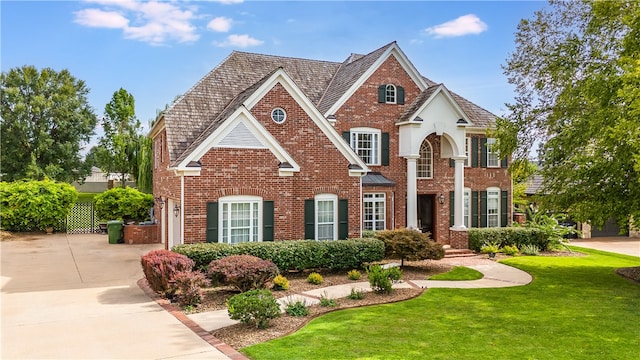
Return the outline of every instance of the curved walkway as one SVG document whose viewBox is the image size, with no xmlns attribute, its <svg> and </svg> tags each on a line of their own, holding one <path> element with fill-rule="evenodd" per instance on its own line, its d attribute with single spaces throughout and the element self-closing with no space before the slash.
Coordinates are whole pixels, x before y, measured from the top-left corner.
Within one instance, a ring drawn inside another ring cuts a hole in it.
<svg viewBox="0 0 640 360">
<path fill-rule="evenodd" d="M 485 276 L 481 279 L 469 281 L 416 280 L 411 280 L 394 284 L 393 288 L 495 288 L 519 286 L 529 284 L 532 280 L 532 276 L 521 270 L 486 259 L 470 258 L 452 258 L 446 260 L 449 264 L 465 266 L 477 270 Z M 335 299 L 347 297 L 353 288 L 367 292 L 372 291 L 369 282 L 358 282 L 327 287 L 306 291 L 296 295 L 292 295 L 278 299 L 282 312 L 288 303 L 302 301 L 308 304 L 318 304 L 322 296 Z M 186 315 L 189 319 L 208 332 L 238 323 L 238 321 L 230 319 L 226 309 Z"/>
</svg>

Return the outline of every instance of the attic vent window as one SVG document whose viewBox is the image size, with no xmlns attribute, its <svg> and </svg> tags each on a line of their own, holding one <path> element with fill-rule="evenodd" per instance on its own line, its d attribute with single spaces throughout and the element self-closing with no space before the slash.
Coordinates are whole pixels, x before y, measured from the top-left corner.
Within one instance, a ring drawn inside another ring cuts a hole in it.
<svg viewBox="0 0 640 360">
<path fill-rule="evenodd" d="M 378 103 L 395 104 L 401 105 L 405 104 L 405 92 L 403 87 L 398 85 L 388 84 L 383 84 L 378 86 Z"/>
<path fill-rule="evenodd" d="M 286 119 L 286 112 L 281 108 L 274 108 L 271 112 L 271 117 L 274 122 L 278 124 L 282 124 Z"/>
</svg>

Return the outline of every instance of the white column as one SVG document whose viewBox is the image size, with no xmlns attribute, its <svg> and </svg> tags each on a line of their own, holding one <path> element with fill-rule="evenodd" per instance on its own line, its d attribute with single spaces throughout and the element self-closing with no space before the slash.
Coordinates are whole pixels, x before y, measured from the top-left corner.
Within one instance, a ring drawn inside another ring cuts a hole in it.
<svg viewBox="0 0 640 360">
<path fill-rule="evenodd" d="M 417 229 L 417 167 L 416 163 L 417 157 L 405 157 L 407 161 L 407 191 L 406 202 L 407 224 L 407 228 L 413 229 Z"/>
<path fill-rule="evenodd" d="M 464 161 L 466 160 L 466 156 L 462 157 L 453 157 L 455 163 L 454 186 L 454 208 L 454 224 L 453 228 L 460 230 L 465 229 L 464 220 L 463 218 L 464 214 Z"/>
</svg>

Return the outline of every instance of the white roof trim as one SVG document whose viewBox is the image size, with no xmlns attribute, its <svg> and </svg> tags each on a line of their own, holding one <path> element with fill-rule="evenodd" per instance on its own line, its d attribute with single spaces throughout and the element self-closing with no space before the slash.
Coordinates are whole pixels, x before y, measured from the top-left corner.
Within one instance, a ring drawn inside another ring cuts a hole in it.
<svg viewBox="0 0 640 360">
<path fill-rule="evenodd" d="M 429 87 L 425 80 L 396 43 L 393 43 L 374 63 L 327 111 L 325 115 L 335 114 L 340 107 L 350 98 L 379 67 L 392 55 L 396 58 L 403 68 L 417 85 L 422 92 Z"/>
<path fill-rule="evenodd" d="M 452 106 L 457 113 L 459 113 L 462 118 L 469 123 L 464 125 L 472 128 L 473 124 L 466 113 L 462 109 L 459 105 L 453 98 L 449 92 L 444 85 L 440 84 L 438 87 L 424 103 L 409 117 L 410 119 L 414 118 L 419 114 L 440 94 L 444 96 Z M 411 123 L 417 123 L 412 120 L 397 124 L 398 125 L 405 125 Z"/>
<path fill-rule="evenodd" d="M 281 163 L 286 162 L 293 167 L 286 170 L 289 172 L 300 172 L 300 167 L 295 161 L 266 129 L 255 118 L 245 106 L 240 106 L 237 110 L 230 115 L 221 125 L 177 166 L 176 170 L 181 171 L 188 170 L 187 164 L 192 161 L 196 161 L 203 157 L 211 148 L 224 148 L 226 147 L 216 145 L 222 140 L 242 121 L 247 128 L 266 148 L 270 150 Z"/>
<path fill-rule="evenodd" d="M 258 103 L 276 84 L 280 83 L 285 89 L 310 117 L 323 133 L 349 162 L 350 164 L 359 165 L 362 170 L 356 171 L 364 173 L 370 171 L 366 165 L 344 140 L 341 136 L 305 95 L 283 69 L 278 69 L 274 74 L 261 85 L 244 103 L 246 108 L 250 109 Z"/>
</svg>

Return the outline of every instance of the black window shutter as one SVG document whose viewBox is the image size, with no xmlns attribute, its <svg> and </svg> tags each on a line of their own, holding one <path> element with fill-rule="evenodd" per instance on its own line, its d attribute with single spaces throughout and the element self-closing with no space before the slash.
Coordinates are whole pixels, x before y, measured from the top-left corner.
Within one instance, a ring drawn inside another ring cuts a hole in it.
<svg viewBox="0 0 640 360">
<path fill-rule="evenodd" d="M 480 165 L 482 168 L 486 168 L 487 166 L 487 151 L 488 153 L 487 144 L 487 138 L 482 138 L 481 141 L 481 154 Z"/>
<path fill-rule="evenodd" d="M 305 239 L 315 240 L 315 203 L 314 199 L 306 199 L 304 206 L 304 219 Z"/>
<path fill-rule="evenodd" d="M 206 207 L 206 212 L 207 216 L 206 221 L 206 242 L 211 242 L 218 243 L 218 202 L 207 202 Z"/>
<path fill-rule="evenodd" d="M 501 194 L 501 227 L 506 227 L 508 224 L 508 191 L 502 191 Z"/>
<path fill-rule="evenodd" d="M 342 136 L 349 146 L 351 146 L 351 141 L 350 132 L 348 131 L 343 131 L 342 134 Z"/>
<path fill-rule="evenodd" d="M 506 156 L 502 159 L 501 160 L 501 167 L 503 168 L 507 168 L 508 166 L 508 158 Z"/>
<path fill-rule="evenodd" d="M 386 101 L 386 85 L 383 84 L 378 87 L 378 103 L 385 103 Z"/>
<path fill-rule="evenodd" d="M 478 138 L 476 137 L 472 137 L 471 139 L 472 144 L 471 145 L 471 163 L 472 167 L 476 168 L 479 166 L 478 155 Z"/>
<path fill-rule="evenodd" d="M 471 194 L 471 204 L 470 202 L 471 210 L 471 227 L 477 228 L 478 226 L 478 194 L 479 196 L 478 191 L 473 191 Z"/>
<path fill-rule="evenodd" d="M 347 239 L 348 237 L 349 224 L 348 223 L 348 199 L 339 199 L 338 210 L 338 239 Z"/>
<path fill-rule="evenodd" d="M 454 191 L 450 191 L 449 194 L 449 198 L 450 218 L 450 227 L 453 227 L 454 225 L 455 217 L 454 219 L 455 205 L 455 195 Z"/>
<path fill-rule="evenodd" d="M 382 133 L 381 136 L 381 165 L 386 166 L 390 165 L 389 164 L 389 156 L 390 158 L 389 149 L 389 133 Z"/>
<path fill-rule="evenodd" d="M 481 191 L 480 194 L 480 227 L 484 228 L 487 227 L 487 191 Z"/>
<path fill-rule="evenodd" d="M 263 241 L 274 241 L 274 201 L 263 201 Z"/>
<path fill-rule="evenodd" d="M 455 162 L 453 158 L 450 158 L 449 161 L 449 167 L 455 167 Z"/>
<path fill-rule="evenodd" d="M 405 92 L 403 87 L 399 86 L 397 86 L 397 99 L 396 103 L 401 105 L 405 104 Z"/>
</svg>

